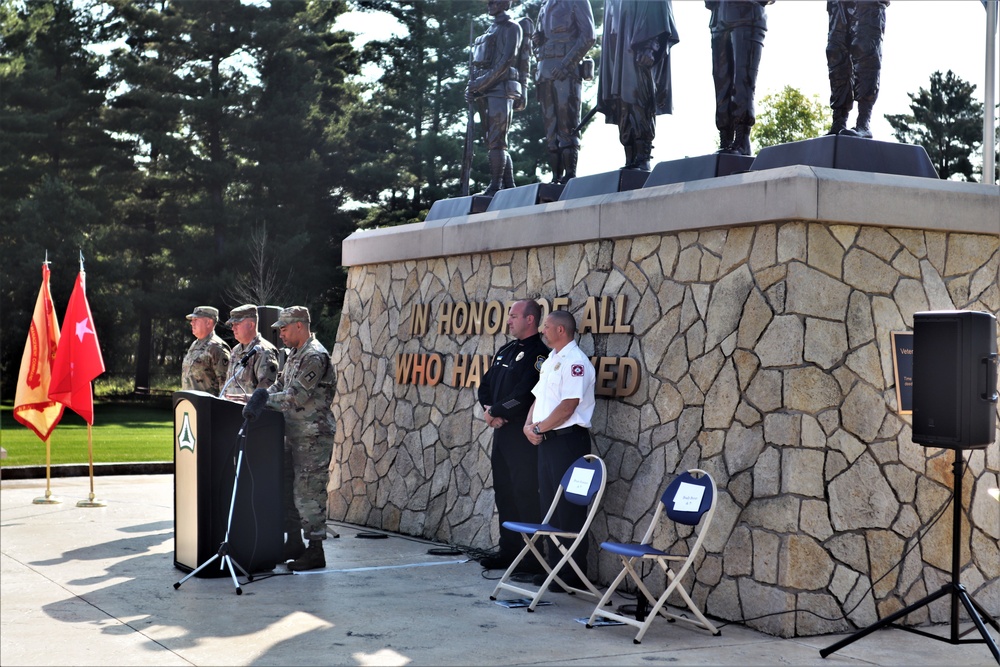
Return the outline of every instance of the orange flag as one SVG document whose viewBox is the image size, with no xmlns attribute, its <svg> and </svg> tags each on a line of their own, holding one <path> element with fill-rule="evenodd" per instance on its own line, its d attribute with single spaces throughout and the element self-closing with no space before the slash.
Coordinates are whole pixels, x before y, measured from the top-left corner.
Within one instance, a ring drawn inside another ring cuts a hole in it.
<svg viewBox="0 0 1000 667">
<path fill-rule="evenodd" d="M 48 262 L 42 264 L 42 284 L 37 298 L 20 368 L 13 412 L 15 419 L 35 432 L 42 441 L 47 440 L 63 415 L 64 406 L 49 398 L 51 371 L 60 337 L 59 325 L 50 295 Z"/>
<path fill-rule="evenodd" d="M 104 372 L 105 368 L 85 290 L 85 273 L 80 271 L 68 304 L 64 320 L 64 334 L 61 338 L 52 368 L 52 376 L 49 397 L 70 408 L 82 417 L 88 424 L 93 425 L 93 405 L 92 380 Z"/>
</svg>

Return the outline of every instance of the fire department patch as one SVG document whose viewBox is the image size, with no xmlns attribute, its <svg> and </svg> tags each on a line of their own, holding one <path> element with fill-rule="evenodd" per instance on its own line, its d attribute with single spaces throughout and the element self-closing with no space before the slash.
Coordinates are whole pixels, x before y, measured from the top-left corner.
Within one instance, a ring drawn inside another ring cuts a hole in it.
<svg viewBox="0 0 1000 667">
<path fill-rule="evenodd" d="M 579 364 L 572 365 L 571 372 L 573 377 L 580 377 L 584 376 L 584 369 L 583 365 Z"/>
</svg>

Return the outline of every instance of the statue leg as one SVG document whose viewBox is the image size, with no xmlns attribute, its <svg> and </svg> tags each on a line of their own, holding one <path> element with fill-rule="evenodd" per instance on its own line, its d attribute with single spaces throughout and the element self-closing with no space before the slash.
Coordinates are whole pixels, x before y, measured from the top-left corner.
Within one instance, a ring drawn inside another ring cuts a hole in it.
<svg viewBox="0 0 1000 667">
<path fill-rule="evenodd" d="M 653 110 L 647 110 L 640 105 L 622 103 L 619 118 L 619 136 L 626 155 L 626 163 L 624 169 L 650 170 L 652 140 L 655 133 L 655 116 Z"/>
<path fill-rule="evenodd" d="M 487 101 L 489 111 L 486 132 L 490 173 L 490 183 L 481 196 L 494 196 L 499 190 L 504 188 L 504 179 L 510 158 L 507 152 L 507 135 L 512 109 L 512 101 L 504 98 L 490 97 Z M 513 184 L 512 163 L 510 180 Z"/>
<path fill-rule="evenodd" d="M 833 115 L 833 123 L 827 135 L 835 135 L 847 129 L 848 116 L 853 106 L 853 82 L 854 70 L 849 47 L 850 40 L 847 10 L 839 3 L 830 3 L 829 11 L 829 31 L 826 52 L 831 93 L 830 104 Z"/>
<path fill-rule="evenodd" d="M 880 86 L 881 49 L 885 20 L 885 8 L 880 2 L 859 4 L 856 31 L 851 47 L 851 52 L 854 68 L 855 98 L 858 102 L 858 119 L 852 134 L 864 138 L 872 138 L 870 127 L 871 116 Z"/>
<path fill-rule="evenodd" d="M 635 140 L 635 151 L 632 169 L 646 171 L 650 171 L 651 154 L 653 146 L 651 142 L 647 140 Z"/>
<path fill-rule="evenodd" d="M 503 179 L 507 161 L 509 157 L 504 149 L 498 148 L 491 148 L 488 155 L 490 174 L 490 183 L 486 189 L 479 195 L 484 196 L 492 197 L 501 189 L 503 189 Z"/>
<path fill-rule="evenodd" d="M 650 102 L 641 106 L 631 104 L 630 109 L 634 131 L 634 148 L 635 152 L 631 169 L 649 171 L 651 167 L 652 152 L 655 135 L 655 124 L 656 118 L 654 105 Z"/>
<path fill-rule="evenodd" d="M 546 134 L 548 155 L 548 161 L 552 174 L 551 183 L 557 184 L 562 182 L 562 167 L 558 136 L 558 114 L 557 101 L 555 97 L 555 81 L 539 81 L 536 89 Z"/>
<path fill-rule="evenodd" d="M 503 188 L 507 189 L 515 187 L 513 175 L 513 170 L 512 159 L 509 153 L 505 151 L 505 163 L 503 175 Z"/>
<path fill-rule="evenodd" d="M 712 32 L 711 46 L 712 50 L 712 68 L 716 97 L 716 111 L 715 120 L 716 126 L 719 131 L 720 141 L 718 153 L 732 153 L 734 133 L 731 103 L 733 97 L 734 71 L 734 61 L 733 44 L 730 38 L 732 33 L 728 31 Z"/>
<path fill-rule="evenodd" d="M 734 128 L 734 136 L 731 153 L 750 156 L 752 152 L 750 141 L 751 129 L 755 122 L 755 111 L 754 107 L 755 85 L 763 46 L 764 30 L 758 26 L 750 26 L 734 30 L 732 39 L 734 58 L 734 80 L 732 104 L 732 116 Z"/>
<path fill-rule="evenodd" d="M 562 177 L 560 182 L 565 184 L 571 179 L 576 177 L 576 174 L 579 146 L 571 146 L 561 150 L 561 162 L 563 169 Z"/>
<path fill-rule="evenodd" d="M 576 128 L 580 124 L 581 110 L 581 99 L 582 81 L 574 76 L 566 79 L 556 81 L 552 83 L 555 93 L 556 107 L 555 111 L 556 119 L 556 133 L 561 171 L 559 182 L 564 184 L 576 176 L 580 139 Z"/>
</svg>

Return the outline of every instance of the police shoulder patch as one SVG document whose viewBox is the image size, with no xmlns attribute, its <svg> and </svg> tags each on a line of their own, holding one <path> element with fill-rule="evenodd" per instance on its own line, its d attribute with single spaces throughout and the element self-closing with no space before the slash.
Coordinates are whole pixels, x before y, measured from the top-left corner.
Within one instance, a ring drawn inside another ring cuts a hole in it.
<svg viewBox="0 0 1000 667">
<path fill-rule="evenodd" d="M 536 360 L 536 361 L 534 365 L 535 370 L 540 372 L 541 370 L 542 365 L 545 360 L 544 356 L 539 355 Z"/>
</svg>

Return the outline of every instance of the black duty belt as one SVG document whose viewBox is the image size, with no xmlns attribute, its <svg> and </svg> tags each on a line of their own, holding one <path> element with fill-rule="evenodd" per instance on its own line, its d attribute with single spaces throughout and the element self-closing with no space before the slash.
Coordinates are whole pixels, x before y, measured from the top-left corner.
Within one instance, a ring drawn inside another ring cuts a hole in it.
<svg viewBox="0 0 1000 667">
<path fill-rule="evenodd" d="M 554 429 L 540 434 L 542 437 L 543 441 L 556 438 L 578 432 L 587 433 L 589 430 L 579 425 L 574 425 L 569 427 L 558 429 Z"/>
</svg>

